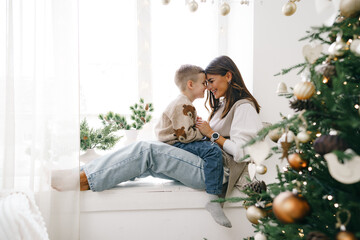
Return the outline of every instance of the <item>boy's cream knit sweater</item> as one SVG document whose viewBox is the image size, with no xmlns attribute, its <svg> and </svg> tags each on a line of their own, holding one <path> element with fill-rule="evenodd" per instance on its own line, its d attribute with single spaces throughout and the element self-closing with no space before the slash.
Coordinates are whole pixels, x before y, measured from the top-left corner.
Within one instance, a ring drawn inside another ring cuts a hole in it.
<svg viewBox="0 0 360 240">
<path fill-rule="evenodd" d="M 203 139 L 203 136 L 199 130 L 195 127 L 196 123 L 196 119 L 197 115 L 196 110 L 191 101 L 185 95 L 181 94 L 169 104 L 163 113 L 159 121 L 155 127 L 155 133 L 159 141 L 161 141 L 172 145 L 177 142 L 187 143 Z"/>
</svg>

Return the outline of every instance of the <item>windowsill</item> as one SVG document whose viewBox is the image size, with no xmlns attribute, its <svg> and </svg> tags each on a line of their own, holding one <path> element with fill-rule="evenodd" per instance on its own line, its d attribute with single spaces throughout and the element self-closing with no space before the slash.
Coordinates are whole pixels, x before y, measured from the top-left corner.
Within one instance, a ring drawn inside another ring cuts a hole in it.
<svg viewBox="0 0 360 240">
<path fill-rule="evenodd" d="M 204 190 L 198 190 L 187 187 L 180 183 L 174 181 L 148 177 L 149 178 L 138 179 L 134 181 L 129 181 L 122 183 L 111 189 L 100 192 L 83 191 L 80 195 L 81 199 L 81 204 L 80 208 L 81 212 L 115 211 L 123 211 L 154 210 L 177 209 L 188 209 L 203 208 L 208 201 L 208 196 Z M 226 203 L 226 207 L 242 207 L 241 201 L 237 203 Z"/>
</svg>

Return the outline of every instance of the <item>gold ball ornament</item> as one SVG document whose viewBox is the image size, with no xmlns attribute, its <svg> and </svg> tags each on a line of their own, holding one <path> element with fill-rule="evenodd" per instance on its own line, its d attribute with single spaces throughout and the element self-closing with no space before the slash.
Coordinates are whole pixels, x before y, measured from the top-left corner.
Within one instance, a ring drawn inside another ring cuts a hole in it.
<svg viewBox="0 0 360 240">
<path fill-rule="evenodd" d="M 300 221 L 306 216 L 308 215 L 310 211 L 310 207 L 307 201 L 301 196 L 288 191 L 280 193 L 278 196 L 276 196 L 273 202 L 273 211 L 278 220 L 285 224 L 290 223 L 294 223 Z"/>
<path fill-rule="evenodd" d="M 267 171 L 267 167 L 266 166 L 261 164 L 262 165 L 257 165 L 256 167 L 256 171 L 257 173 L 262 175 L 266 173 Z"/>
<path fill-rule="evenodd" d="M 188 2 L 188 7 L 191 12 L 195 12 L 198 8 L 198 6 L 197 2 L 195 2 L 194 0 L 192 1 L 189 3 Z"/>
<path fill-rule="evenodd" d="M 336 240 L 357 240 L 356 236 L 351 232 L 347 231 L 340 231 L 336 236 Z"/>
<path fill-rule="evenodd" d="M 350 51 L 355 55 L 359 57 L 360 57 L 360 39 L 354 39 L 351 43 L 350 47 Z"/>
<path fill-rule="evenodd" d="M 294 170 L 299 171 L 307 167 L 308 166 L 308 162 L 307 161 L 302 159 L 300 155 L 301 154 L 295 153 L 290 155 L 289 154 L 288 160 L 289 164 Z"/>
<path fill-rule="evenodd" d="M 165 5 L 169 4 L 170 2 L 170 0 L 162 0 L 162 4 Z"/>
<path fill-rule="evenodd" d="M 289 2 L 285 4 L 282 8 L 282 11 L 285 16 L 290 16 L 296 12 L 297 7 L 295 3 L 290 1 Z"/>
<path fill-rule="evenodd" d="M 311 82 L 301 82 L 297 84 L 296 84 L 293 91 L 294 94 L 298 100 L 306 100 L 312 97 L 315 92 L 315 85 Z"/>
<path fill-rule="evenodd" d="M 304 143 L 309 142 L 311 138 L 309 134 L 305 131 L 300 131 L 297 135 L 297 139 L 302 143 Z"/>
<path fill-rule="evenodd" d="M 230 9 L 230 7 L 228 3 L 224 2 L 220 7 L 220 11 L 221 15 L 226 16 L 228 13 L 229 15 Z"/>
<path fill-rule="evenodd" d="M 258 224 L 260 219 L 266 217 L 266 211 L 262 209 L 255 206 L 251 206 L 247 208 L 246 215 L 249 221 L 254 224 Z"/>
<path fill-rule="evenodd" d="M 271 129 L 268 133 L 269 138 L 274 142 L 276 143 L 279 140 L 283 133 L 282 129 L 278 128 L 272 130 Z"/>
<path fill-rule="evenodd" d="M 340 2 L 340 6 L 339 6 L 341 14 L 346 17 L 351 17 L 360 11 L 360 0 L 341 0 Z"/>
</svg>

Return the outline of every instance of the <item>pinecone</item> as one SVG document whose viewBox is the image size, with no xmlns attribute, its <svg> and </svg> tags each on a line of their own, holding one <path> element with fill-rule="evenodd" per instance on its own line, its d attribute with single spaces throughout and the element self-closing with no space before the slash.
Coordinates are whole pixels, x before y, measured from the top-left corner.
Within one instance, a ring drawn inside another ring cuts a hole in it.
<svg viewBox="0 0 360 240">
<path fill-rule="evenodd" d="M 319 73 L 328 78 L 330 78 L 335 75 L 336 75 L 336 70 L 334 65 L 330 65 L 329 63 L 324 63 L 324 64 L 316 66 L 315 69 L 316 72 Z"/>
<path fill-rule="evenodd" d="M 326 235 L 321 232 L 313 231 L 315 232 L 310 232 L 307 236 L 306 240 L 329 240 L 329 239 Z"/>
<path fill-rule="evenodd" d="M 264 181 L 253 181 L 255 182 L 251 182 L 245 185 L 244 184 L 244 189 L 248 189 L 254 191 L 252 192 L 260 193 L 264 191 L 266 191 L 267 186 L 266 185 Z"/>
<path fill-rule="evenodd" d="M 308 110 L 313 110 L 316 108 L 311 100 L 299 100 L 297 99 L 293 101 L 290 101 L 290 108 L 294 109 L 297 112 L 303 110 L 303 109 Z"/>
</svg>

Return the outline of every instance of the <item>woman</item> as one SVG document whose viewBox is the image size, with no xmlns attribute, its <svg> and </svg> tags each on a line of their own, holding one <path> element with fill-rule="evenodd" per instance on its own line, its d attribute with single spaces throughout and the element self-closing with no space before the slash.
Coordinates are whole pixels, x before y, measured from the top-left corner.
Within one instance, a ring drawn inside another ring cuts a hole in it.
<svg viewBox="0 0 360 240">
<path fill-rule="evenodd" d="M 260 108 L 257 102 L 247 89 L 243 81 L 240 73 L 234 62 L 228 56 L 222 56 L 213 60 L 206 69 L 207 77 L 207 88 L 209 92 L 208 100 L 211 108 L 211 114 L 208 122 L 198 119 L 197 127 L 203 134 L 217 143 L 223 150 L 226 172 L 230 174 L 228 191 L 232 189 L 241 174 L 247 173 L 246 163 L 238 163 L 234 161 L 242 158 L 245 154 L 241 146 L 252 138 L 262 126 L 258 113 Z M 176 180 L 191 188 L 198 189 L 205 189 L 205 181 L 203 169 L 203 160 L 199 157 L 179 148 L 160 142 L 140 141 L 119 150 L 109 155 L 104 156 L 84 166 L 80 176 L 80 186 L 82 190 L 102 191 L 113 187 L 119 183 L 139 177 L 151 176 Z"/>
</svg>

